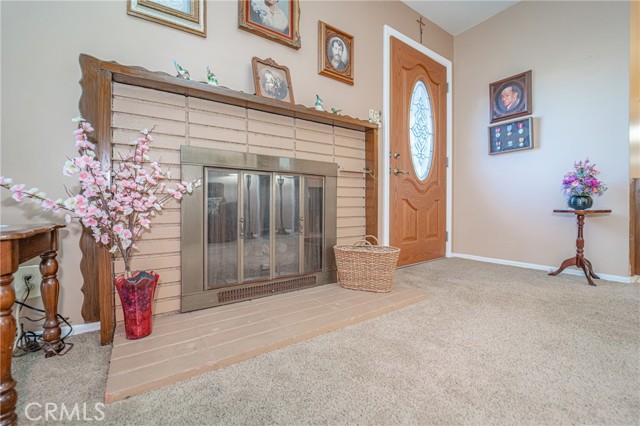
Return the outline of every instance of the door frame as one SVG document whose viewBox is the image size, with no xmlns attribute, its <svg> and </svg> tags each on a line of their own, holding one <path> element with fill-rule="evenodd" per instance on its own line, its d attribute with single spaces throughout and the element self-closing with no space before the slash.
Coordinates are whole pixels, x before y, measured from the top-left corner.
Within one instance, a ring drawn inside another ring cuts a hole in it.
<svg viewBox="0 0 640 426">
<path fill-rule="evenodd" d="M 390 240 L 390 129 L 388 124 L 390 119 L 390 65 L 391 45 L 390 40 L 392 36 L 446 67 L 448 86 L 446 116 L 446 152 L 448 164 L 446 174 L 446 230 L 448 237 L 446 244 L 446 257 L 451 257 L 451 250 L 452 234 L 451 230 L 452 216 L 452 98 L 453 91 L 452 78 L 452 62 L 447 59 L 387 25 L 384 25 L 383 38 L 383 130 L 382 134 L 383 142 L 380 152 L 381 157 L 380 162 L 379 176 L 381 176 L 381 194 L 380 201 L 382 206 L 381 210 L 381 244 L 388 245 Z"/>
</svg>

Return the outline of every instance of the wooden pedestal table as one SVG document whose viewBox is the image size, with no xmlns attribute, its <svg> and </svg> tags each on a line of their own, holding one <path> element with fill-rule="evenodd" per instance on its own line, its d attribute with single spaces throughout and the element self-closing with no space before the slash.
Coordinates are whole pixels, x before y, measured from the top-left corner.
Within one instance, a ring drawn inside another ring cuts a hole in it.
<svg viewBox="0 0 640 426">
<path fill-rule="evenodd" d="M 584 245 L 583 230 L 586 215 L 605 214 L 611 213 L 611 210 L 553 210 L 554 213 L 566 213 L 575 214 L 577 217 L 578 234 L 576 242 L 576 256 L 564 260 L 558 270 L 547 274 L 553 276 L 560 274 L 566 267 L 575 266 L 582 269 L 590 285 L 595 286 L 596 285 L 591 278 L 600 279 L 593 271 L 592 264 L 584 255 Z"/>
<path fill-rule="evenodd" d="M 0 391 L 0 426 L 17 424 L 15 409 L 17 400 L 16 383 L 11 374 L 11 362 L 16 330 L 16 321 L 11 311 L 15 300 L 15 291 L 12 285 L 13 275 L 21 263 L 37 256 L 41 256 L 40 271 L 42 275 L 41 294 L 45 311 L 45 318 L 43 335 L 45 356 L 50 357 L 63 350 L 64 344 L 60 339 L 61 331 L 57 317 L 57 311 L 59 284 L 57 277 L 58 265 L 56 259 L 58 244 L 58 229 L 65 225 L 48 224 L 0 226 Z"/>
</svg>

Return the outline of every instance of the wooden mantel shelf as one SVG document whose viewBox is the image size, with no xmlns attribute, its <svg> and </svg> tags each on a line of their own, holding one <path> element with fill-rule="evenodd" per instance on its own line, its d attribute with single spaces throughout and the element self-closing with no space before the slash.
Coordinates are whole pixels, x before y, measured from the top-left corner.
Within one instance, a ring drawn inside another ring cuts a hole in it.
<svg viewBox="0 0 640 426">
<path fill-rule="evenodd" d="M 214 86 L 201 82 L 179 78 L 163 72 L 153 72 L 137 66 L 127 66 L 112 62 L 101 61 L 88 55 L 80 54 L 80 60 L 96 61 L 100 70 L 112 73 L 113 81 L 161 91 L 200 98 L 237 106 L 306 120 L 319 123 L 360 131 L 379 128 L 376 124 L 363 120 L 344 115 L 333 114 L 325 111 L 319 111 L 303 105 L 294 104 L 242 92 L 219 86 Z"/>
<path fill-rule="evenodd" d="M 82 93 L 79 102 L 80 114 L 91 123 L 95 131 L 88 136 L 96 145 L 96 153 L 103 163 L 111 164 L 112 114 L 112 91 L 114 82 L 222 103 L 356 131 L 365 133 L 365 168 L 378 173 L 378 126 L 367 121 L 343 115 L 338 115 L 308 107 L 271 99 L 200 82 L 182 79 L 163 72 L 150 71 L 138 66 L 128 66 L 109 61 L 104 61 L 82 53 L 79 58 L 82 75 L 80 82 Z M 83 280 L 82 290 L 84 297 L 82 316 L 86 322 L 100 321 L 101 343 L 107 344 L 112 342 L 115 325 L 113 275 L 111 256 L 106 248 L 97 244 L 89 231 L 84 230 L 80 240 L 80 247 L 83 254 L 80 264 Z M 378 183 L 376 179 L 366 179 L 365 190 L 366 234 L 377 235 L 378 200 Z"/>
</svg>

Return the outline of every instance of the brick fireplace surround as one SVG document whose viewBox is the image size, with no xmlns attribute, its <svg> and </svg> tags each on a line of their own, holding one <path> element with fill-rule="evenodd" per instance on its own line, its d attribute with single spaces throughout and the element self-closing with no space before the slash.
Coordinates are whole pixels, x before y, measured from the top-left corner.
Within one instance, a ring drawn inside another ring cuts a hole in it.
<svg viewBox="0 0 640 426">
<path fill-rule="evenodd" d="M 180 149 L 182 145 L 256 154 L 337 163 L 337 244 L 350 244 L 366 234 L 377 235 L 377 182 L 365 170 L 377 171 L 377 126 L 368 122 L 300 106 L 177 78 L 170 75 L 98 60 L 81 54 L 80 61 L 83 74 L 81 85 L 83 90 L 80 106 L 82 115 L 94 125 L 96 141 L 111 141 L 111 144 L 98 144 L 97 153 L 104 162 L 119 158 L 119 153 L 128 151 L 127 144 L 139 136 L 139 129 L 155 127 L 151 156 L 172 171 L 172 180 L 180 180 Z M 181 291 L 180 220 L 180 203 L 168 203 L 166 210 L 157 217 L 151 230 L 140 240 L 140 250 L 133 259 L 132 269 L 156 270 L 161 276 L 154 305 L 154 315 L 179 312 Z M 85 321 L 101 321 L 101 343 L 106 344 L 112 341 L 116 321 L 123 320 L 118 298 L 114 298 L 112 276 L 123 272 L 123 262 L 117 260 L 112 263 L 108 253 L 97 246 L 88 234 L 81 239 L 84 302 L 82 311 Z"/>
</svg>

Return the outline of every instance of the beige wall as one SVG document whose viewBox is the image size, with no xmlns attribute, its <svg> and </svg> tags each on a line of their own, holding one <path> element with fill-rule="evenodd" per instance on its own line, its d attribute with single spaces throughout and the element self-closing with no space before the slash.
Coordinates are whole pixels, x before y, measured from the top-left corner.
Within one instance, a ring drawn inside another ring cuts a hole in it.
<svg viewBox="0 0 640 426">
<path fill-rule="evenodd" d="M 63 185 L 73 185 L 73 181 L 62 176 L 61 169 L 66 157 L 74 155 L 71 118 L 78 114 L 77 105 L 80 94 L 78 55 L 84 52 L 98 58 L 174 74 L 172 63 L 173 58 L 190 70 L 193 79 L 204 80 L 208 64 L 224 86 L 250 93 L 254 93 L 250 63 L 252 56 L 269 57 L 290 68 L 295 99 L 300 104 L 313 105 L 316 92 L 324 99 L 324 106 L 340 108 L 346 114 L 366 119 L 369 108 L 382 109 L 382 43 L 383 25 L 387 24 L 414 39 L 419 37 L 417 14 L 398 1 L 383 2 L 333 1 L 303 1 L 301 19 L 302 48 L 297 51 L 237 29 L 237 1 L 212 1 L 207 8 L 208 35 L 206 39 L 126 15 L 126 2 L 105 1 L 37 2 L 0 1 L 2 80 L 0 174 L 39 188 L 55 197 L 63 196 Z M 355 36 L 355 86 L 350 86 L 317 74 L 317 20 L 322 20 Z M 75 225 L 63 232 L 59 275 L 62 283 L 60 312 L 76 324 L 83 322 L 80 312 L 82 300 L 78 242 L 79 227 Z M 0 194 L 1 223 L 22 223 L 55 220 L 32 206 L 16 206 L 4 189 Z M 449 59 L 453 59 L 453 37 L 429 22 L 425 30 L 425 45 Z"/>
<path fill-rule="evenodd" d="M 556 266 L 575 251 L 576 226 L 574 216 L 553 214 L 552 209 L 567 208 L 559 187 L 563 174 L 571 169 L 573 162 L 587 157 L 598 164 L 609 190 L 594 202 L 594 208 L 613 209 L 611 216 L 588 217 L 585 230 L 586 255 L 593 262 L 596 272 L 621 276 L 629 276 L 629 39 L 629 2 L 522 2 L 456 37 L 454 44 L 454 116 L 453 251 L 457 253 L 541 265 Z M 492 156 L 487 155 L 489 114 L 488 83 L 532 69 L 532 98 L 535 133 L 535 149 Z"/>
</svg>

